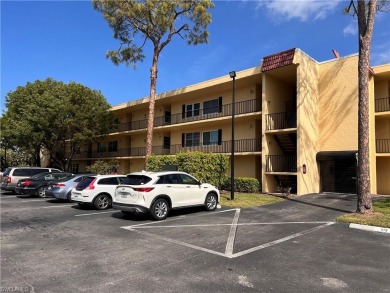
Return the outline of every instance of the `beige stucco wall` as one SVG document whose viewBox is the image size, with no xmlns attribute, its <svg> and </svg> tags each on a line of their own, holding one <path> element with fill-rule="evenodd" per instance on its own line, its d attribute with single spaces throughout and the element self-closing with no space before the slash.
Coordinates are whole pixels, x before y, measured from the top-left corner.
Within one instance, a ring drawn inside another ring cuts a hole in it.
<svg viewBox="0 0 390 293">
<path fill-rule="evenodd" d="M 318 104 L 319 100 L 318 83 L 318 64 L 300 51 L 297 51 L 294 58 L 294 63 L 298 63 L 297 72 L 297 166 L 297 195 L 312 193 L 318 193 L 320 188 L 319 179 L 319 171 L 316 156 L 319 150 L 319 109 Z M 302 172 L 302 165 L 306 165 L 306 175 Z"/>
<path fill-rule="evenodd" d="M 377 139 L 386 139 L 390 138 L 390 118 L 383 118 L 381 119 L 377 118 L 375 122 L 376 122 L 375 129 L 376 136 L 374 137 Z"/>
<path fill-rule="evenodd" d="M 282 155 L 283 153 L 274 138 L 273 134 L 266 134 L 266 115 L 275 113 L 284 112 L 286 111 L 286 101 L 291 101 L 293 92 L 292 86 L 266 72 L 267 73 L 263 73 L 262 86 L 262 171 L 262 192 L 275 192 L 277 185 L 273 175 L 265 175 L 266 167 L 266 155 Z"/>
<path fill-rule="evenodd" d="M 377 183 L 376 152 L 376 134 L 375 129 L 376 131 L 375 102 L 375 88 L 374 77 L 370 74 L 369 85 L 369 141 L 370 165 L 370 173 L 371 193 L 376 195 L 377 191 L 377 186 L 376 181 Z"/>
<path fill-rule="evenodd" d="M 257 178 L 260 182 L 260 178 L 256 177 L 256 171 L 257 165 L 261 164 L 260 160 L 262 160 L 260 156 L 249 155 L 246 155 L 242 156 L 235 156 L 235 164 L 234 168 L 235 172 L 235 177 L 246 177 Z M 230 176 L 231 172 L 230 167 L 227 172 L 227 175 Z"/>
<path fill-rule="evenodd" d="M 319 151 L 334 151 L 357 150 L 357 143 L 358 133 L 357 129 L 358 107 L 358 85 L 357 68 L 358 56 L 352 56 L 333 60 L 319 64 Z"/>
<path fill-rule="evenodd" d="M 386 195 L 390 195 L 390 157 L 377 157 L 376 164 L 377 184 L 377 194 Z"/>
<path fill-rule="evenodd" d="M 376 81 L 375 84 L 375 99 L 385 98 L 389 97 L 389 91 L 390 85 L 388 80 L 382 80 L 380 81 Z"/>
</svg>

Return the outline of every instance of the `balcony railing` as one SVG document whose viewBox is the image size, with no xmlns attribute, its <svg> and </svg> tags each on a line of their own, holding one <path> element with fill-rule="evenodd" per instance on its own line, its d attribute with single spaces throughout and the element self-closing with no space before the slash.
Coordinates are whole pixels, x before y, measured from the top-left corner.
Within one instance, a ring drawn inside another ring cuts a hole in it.
<svg viewBox="0 0 390 293">
<path fill-rule="evenodd" d="M 390 97 L 386 97 L 388 98 L 375 99 L 375 112 L 381 112 L 390 111 Z"/>
<path fill-rule="evenodd" d="M 390 153 L 390 139 L 376 139 L 376 152 L 379 153 Z"/>
<path fill-rule="evenodd" d="M 182 151 L 197 151 L 207 153 L 231 153 L 231 141 L 222 141 L 220 145 L 208 145 L 190 146 L 176 145 L 172 145 L 168 148 L 165 146 L 156 146 L 152 147 L 152 153 L 156 155 L 173 155 L 178 153 Z M 135 148 L 129 148 L 119 149 L 115 152 L 81 152 L 80 154 L 76 154 L 73 158 L 98 158 L 121 157 L 132 157 L 145 156 L 145 147 L 137 147 Z M 244 152 L 260 152 L 262 148 L 261 145 L 261 137 L 256 139 L 251 139 L 235 140 L 235 153 Z"/>
<path fill-rule="evenodd" d="M 231 141 L 222 141 L 220 145 L 211 145 L 203 146 L 205 145 L 194 146 L 172 145 L 171 148 L 171 154 L 175 154 L 182 151 L 197 151 L 207 153 L 231 153 Z M 235 153 L 246 152 L 261 152 L 261 138 L 257 139 L 251 139 L 235 140 L 234 147 Z"/>
<path fill-rule="evenodd" d="M 169 125 L 173 125 L 183 123 L 211 119 L 221 117 L 232 116 L 232 104 L 229 104 L 218 107 L 217 111 L 212 113 L 208 113 L 211 109 L 202 109 L 196 110 L 196 116 L 186 117 L 186 113 L 180 113 L 163 116 L 155 117 L 154 120 L 154 127 Z M 243 114 L 261 111 L 261 99 L 254 99 L 235 103 L 235 115 Z M 134 130 L 145 129 L 147 128 L 147 118 L 142 120 L 134 121 L 133 122 L 121 123 L 119 126 L 119 132 Z"/>
<path fill-rule="evenodd" d="M 297 160 L 296 156 L 275 155 L 267 155 L 266 158 L 266 172 L 297 172 Z"/>
<path fill-rule="evenodd" d="M 279 129 L 296 128 L 297 124 L 296 121 L 296 113 L 294 112 L 284 112 L 280 113 L 266 114 L 266 130 L 275 130 Z"/>
</svg>

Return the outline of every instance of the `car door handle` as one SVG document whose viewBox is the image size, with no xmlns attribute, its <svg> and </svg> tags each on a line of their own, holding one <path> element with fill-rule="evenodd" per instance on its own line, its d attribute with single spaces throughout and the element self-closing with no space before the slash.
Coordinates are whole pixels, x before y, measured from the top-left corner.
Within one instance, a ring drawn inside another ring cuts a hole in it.
<svg viewBox="0 0 390 293">
<path fill-rule="evenodd" d="M 191 186 L 186 186 L 187 188 L 191 188 Z"/>
<path fill-rule="evenodd" d="M 173 186 L 167 186 L 165 187 L 171 188 Z"/>
</svg>

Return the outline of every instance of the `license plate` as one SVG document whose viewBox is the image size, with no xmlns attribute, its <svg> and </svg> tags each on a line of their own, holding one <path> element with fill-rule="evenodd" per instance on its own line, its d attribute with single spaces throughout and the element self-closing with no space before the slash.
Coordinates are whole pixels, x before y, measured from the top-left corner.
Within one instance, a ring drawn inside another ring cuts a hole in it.
<svg viewBox="0 0 390 293">
<path fill-rule="evenodd" d="M 118 192 L 118 196 L 119 195 L 123 198 L 127 198 L 128 193 L 126 192 Z"/>
</svg>

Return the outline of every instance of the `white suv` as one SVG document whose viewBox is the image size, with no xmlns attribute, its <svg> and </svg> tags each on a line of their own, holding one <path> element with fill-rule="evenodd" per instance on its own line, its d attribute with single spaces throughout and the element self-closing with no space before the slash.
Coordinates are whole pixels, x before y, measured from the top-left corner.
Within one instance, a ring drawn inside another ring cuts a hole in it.
<svg viewBox="0 0 390 293">
<path fill-rule="evenodd" d="M 108 209 L 111 205 L 113 196 L 116 188 L 126 176 L 124 175 L 98 175 L 94 176 L 88 176 L 84 179 L 78 183 L 76 187 L 72 189 L 71 196 L 71 201 L 76 202 L 80 205 L 88 204 L 92 204 L 96 209 L 101 210 Z"/>
<path fill-rule="evenodd" d="M 202 183 L 190 175 L 184 172 L 171 171 L 159 172 L 146 172 L 145 171 L 128 174 L 126 179 L 116 188 L 115 194 L 112 205 L 114 209 L 120 210 L 126 215 L 133 213 L 145 212 L 149 212 L 155 220 L 162 220 L 166 218 L 170 209 L 184 207 L 204 205 L 207 211 L 215 210 L 220 199 L 220 194 L 218 189 L 214 186 L 207 183 Z"/>
</svg>

